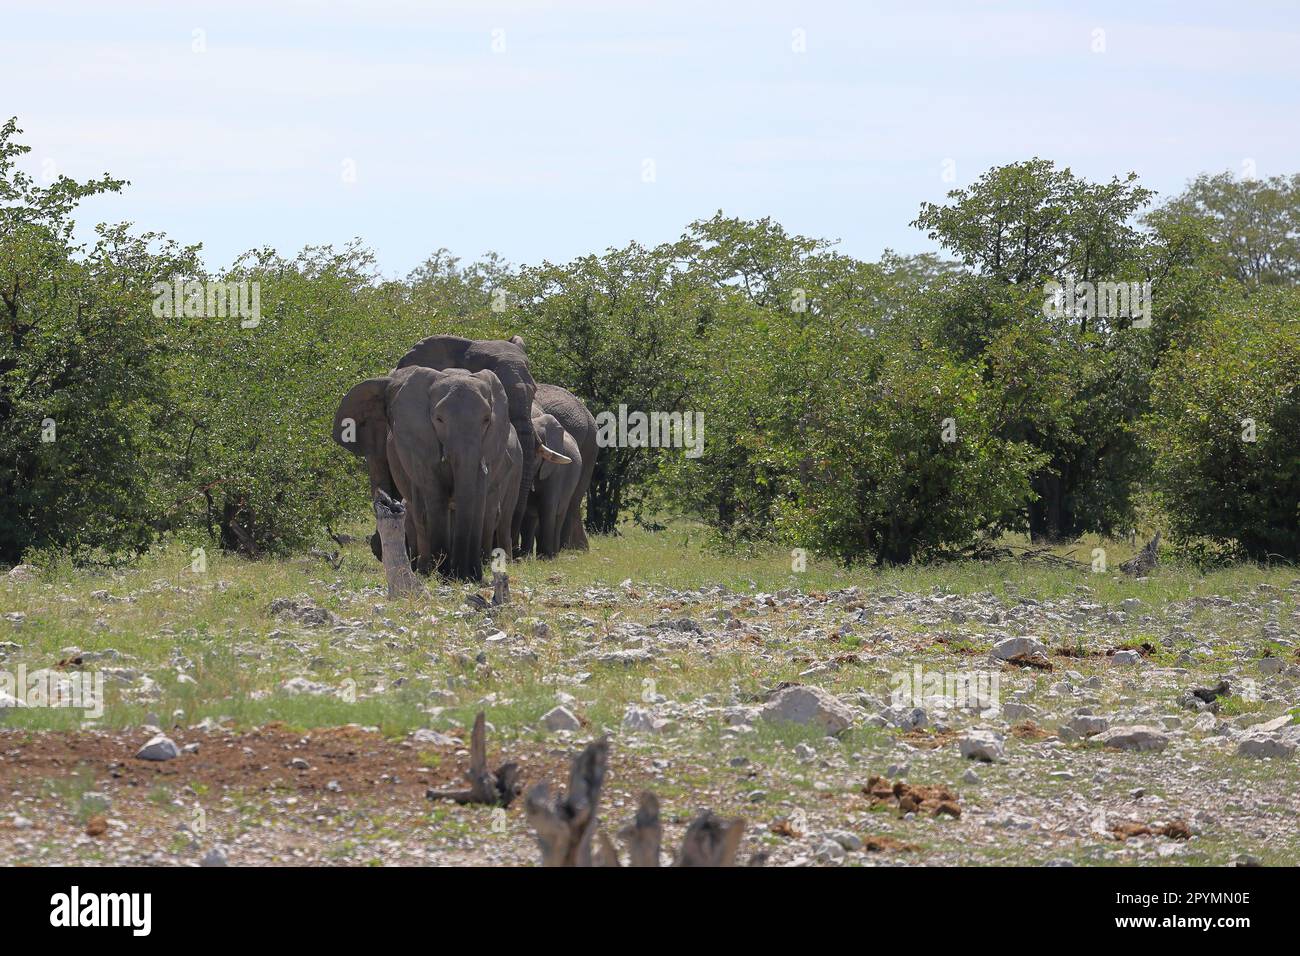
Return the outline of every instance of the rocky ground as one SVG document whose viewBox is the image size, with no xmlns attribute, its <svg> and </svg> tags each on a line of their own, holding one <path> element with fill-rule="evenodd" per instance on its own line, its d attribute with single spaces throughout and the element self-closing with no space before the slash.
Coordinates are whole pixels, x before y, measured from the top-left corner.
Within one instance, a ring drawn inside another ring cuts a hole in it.
<svg viewBox="0 0 1300 956">
<path fill-rule="evenodd" d="M 0 671 L 50 669 L 56 680 L 102 672 L 109 694 L 103 717 L 33 705 L 0 709 L 0 864 L 533 864 L 539 855 L 519 800 L 504 812 L 426 799 L 426 789 L 463 784 L 469 727 L 478 709 L 487 713 L 489 764 L 518 760 L 525 783 L 564 787 L 570 758 L 601 733 L 612 741 L 601 823 L 611 838 L 631 819 L 643 789 L 657 793 L 666 825 L 665 859 L 699 809 L 747 821 L 738 859 L 775 865 L 1110 864 L 1294 864 L 1299 861 L 1300 580 L 1293 572 L 1244 569 L 1216 577 L 1160 568 L 1143 580 L 1007 563 L 959 573 L 790 575 L 736 561 L 704 586 L 623 577 L 620 554 L 592 553 L 512 570 L 512 604 L 484 611 L 466 603 L 466 590 L 442 586 L 415 600 L 391 603 L 359 550 L 338 574 L 304 560 L 274 568 L 233 562 L 193 577 L 147 567 L 113 575 L 18 573 L 0 583 Z"/>
</svg>

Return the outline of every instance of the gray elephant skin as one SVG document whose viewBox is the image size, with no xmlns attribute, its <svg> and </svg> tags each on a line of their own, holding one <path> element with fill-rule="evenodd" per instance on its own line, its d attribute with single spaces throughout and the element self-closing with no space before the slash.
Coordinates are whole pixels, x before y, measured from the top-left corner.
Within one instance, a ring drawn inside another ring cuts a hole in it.
<svg viewBox="0 0 1300 956">
<path fill-rule="evenodd" d="M 365 380 L 349 390 L 336 411 L 333 438 L 349 452 L 366 458 L 372 493 L 389 481 L 407 504 L 407 541 L 415 543 L 416 569 L 424 574 L 435 570 L 457 579 L 480 580 L 483 554 L 508 496 L 501 488 L 514 480 L 510 441 L 514 437 L 505 387 L 493 372 L 406 366 L 384 377 Z M 522 449 L 515 447 L 522 474 Z M 489 501 L 495 487 L 497 500 Z"/>
<path fill-rule="evenodd" d="M 582 401 L 566 389 L 555 385 L 538 384 L 535 402 L 547 413 L 555 417 L 576 443 L 581 467 L 567 507 L 561 533 L 560 546 L 566 549 L 587 550 L 588 542 L 583 525 L 581 510 L 582 501 L 590 487 L 598 453 L 596 423 L 593 415 Z"/>
<path fill-rule="evenodd" d="M 563 525 L 581 473 L 581 455 L 575 439 L 566 432 L 558 420 L 534 403 L 533 427 L 541 448 L 521 529 L 519 554 L 529 555 L 535 547 L 539 557 L 553 558 L 560 550 Z M 552 449 L 563 453 L 558 456 Z"/>
<path fill-rule="evenodd" d="M 516 341 L 492 340 L 471 340 L 451 335 L 435 335 L 416 343 L 397 364 L 396 368 L 421 367 L 439 370 L 458 368 L 473 372 L 490 371 L 496 375 L 506 394 L 510 421 L 516 432 L 522 455 L 521 478 L 512 517 L 511 538 L 517 537 L 528 498 L 528 483 L 522 479 L 535 470 L 536 445 L 532 431 L 531 412 L 537 385 L 530 372 L 526 352 Z"/>
</svg>

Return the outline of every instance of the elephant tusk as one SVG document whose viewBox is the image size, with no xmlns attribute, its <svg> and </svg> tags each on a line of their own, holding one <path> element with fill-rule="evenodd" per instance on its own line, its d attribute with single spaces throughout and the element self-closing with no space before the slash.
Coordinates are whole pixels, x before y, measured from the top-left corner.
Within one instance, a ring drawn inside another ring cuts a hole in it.
<svg viewBox="0 0 1300 956">
<path fill-rule="evenodd" d="M 572 458 L 556 451 L 544 444 L 540 444 L 538 453 L 544 459 L 557 464 L 567 465 L 572 463 Z"/>
</svg>

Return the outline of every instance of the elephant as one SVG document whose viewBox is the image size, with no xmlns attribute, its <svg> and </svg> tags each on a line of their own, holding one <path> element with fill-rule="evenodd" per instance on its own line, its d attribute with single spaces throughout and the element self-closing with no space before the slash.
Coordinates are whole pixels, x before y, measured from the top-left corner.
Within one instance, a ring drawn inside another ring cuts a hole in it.
<svg viewBox="0 0 1300 956">
<path fill-rule="evenodd" d="M 544 411 L 557 419 L 565 431 L 576 443 L 581 470 L 569 501 L 562 527 L 560 546 L 567 549 L 586 550 L 588 545 L 581 514 L 581 506 L 590 486 L 598 455 L 596 422 L 593 415 L 582 401 L 566 389 L 551 384 L 538 384 L 536 402 Z"/>
<path fill-rule="evenodd" d="M 407 541 L 415 543 L 416 570 L 426 574 L 436 569 L 456 579 L 480 580 L 485 534 L 500 517 L 501 504 L 509 495 L 501 489 L 515 479 L 509 452 L 513 434 L 506 391 L 494 372 L 406 366 L 386 376 L 364 380 L 346 393 L 335 414 L 333 439 L 349 451 L 366 458 L 373 493 L 391 481 L 407 504 Z M 494 484 L 498 495 L 494 511 L 488 507 Z"/>
<path fill-rule="evenodd" d="M 510 426 L 505 464 L 490 475 L 483 539 L 485 553 L 500 548 L 508 558 L 512 554 L 512 521 L 521 483 L 522 469 L 522 451 L 515 429 Z M 546 453 L 550 449 L 542 448 L 539 452 Z"/>
<path fill-rule="evenodd" d="M 568 508 L 581 474 L 581 456 L 576 441 L 564 429 L 558 420 L 534 403 L 533 431 L 544 449 L 563 450 L 563 455 L 540 454 L 521 530 L 519 554 L 532 553 L 535 544 L 539 557 L 552 558 L 560 551 L 561 535 Z"/>
<path fill-rule="evenodd" d="M 531 411 L 536 392 L 536 383 L 531 374 L 521 339 L 508 341 L 494 340 L 471 340 L 451 335 L 435 335 L 417 342 L 398 362 L 396 368 L 401 369 L 414 366 L 440 370 L 454 368 L 465 369 L 472 372 L 489 371 L 496 375 L 506 394 L 509 422 L 515 429 L 522 455 L 522 464 L 516 502 L 512 516 L 511 539 L 517 537 L 527 503 L 529 484 L 524 477 L 532 474 L 536 466 L 537 449 L 532 430 Z"/>
</svg>

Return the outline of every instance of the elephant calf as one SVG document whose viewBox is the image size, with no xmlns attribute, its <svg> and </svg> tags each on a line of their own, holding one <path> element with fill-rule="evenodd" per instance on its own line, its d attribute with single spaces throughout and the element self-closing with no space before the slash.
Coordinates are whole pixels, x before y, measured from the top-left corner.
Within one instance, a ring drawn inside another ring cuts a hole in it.
<svg viewBox="0 0 1300 956">
<path fill-rule="evenodd" d="M 560 549 L 565 519 L 582 471 L 582 458 L 577 442 L 562 426 L 556 417 L 543 411 L 539 405 L 534 404 L 532 425 L 540 450 L 521 527 L 519 554 L 530 554 L 535 546 L 540 557 L 553 558 Z M 552 449 L 563 449 L 558 456 Z"/>
<path fill-rule="evenodd" d="M 537 384 L 535 404 L 557 419 L 566 432 L 574 439 L 579 453 L 580 469 L 566 511 L 562 527 L 560 545 L 564 549 L 586 550 L 588 545 L 581 514 L 581 505 L 592 481 L 598 452 L 596 423 L 594 417 L 582 400 L 564 388 L 548 384 Z"/>
</svg>

